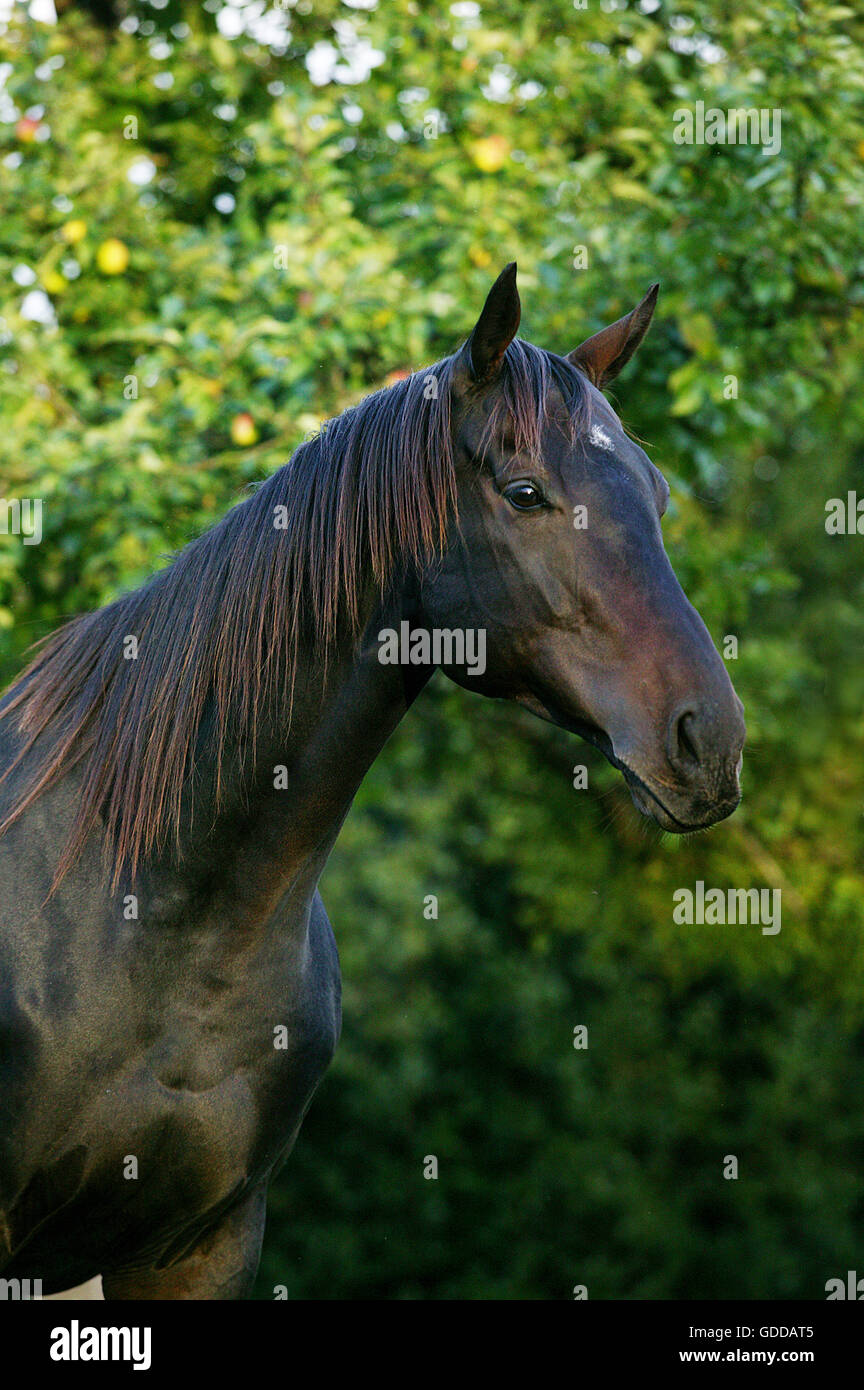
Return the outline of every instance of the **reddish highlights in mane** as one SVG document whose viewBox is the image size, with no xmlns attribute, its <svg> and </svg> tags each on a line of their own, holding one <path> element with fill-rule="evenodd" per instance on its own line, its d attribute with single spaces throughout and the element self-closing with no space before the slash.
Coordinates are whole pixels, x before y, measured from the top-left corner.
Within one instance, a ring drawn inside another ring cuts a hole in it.
<svg viewBox="0 0 864 1390">
<path fill-rule="evenodd" d="M 264 711 L 289 726 L 300 652 L 311 635 L 324 661 L 342 624 L 357 632 L 361 599 L 370 576 L 382 594 L 405 564 L 421 565 L 442 547 L 457 504 L 451 425 L 452 386 L 461 360 L 458 354 L 365 399 L 326 424 L 318 436 L 298 447 L 290 461 L 144 586 L 96 612 L 74 619 L 50 636 L 9 691 L 0 718 L 15 715 L 25 744 L 2 778 L 25 763 L 22 786 L 0 829 L 4 833 L 40 795 L 74 765 L 84 763 L 78 814 L 54 875 L 55 889 L 102 821 L 105 863 L 113 890 L 123 876 L 133 878 L 144 860 L 172 844 L 179 854 L 190 779 L 215 766 L 215 815 L 223 799 L 222 760 L 229 739 L 253 767 L 258 724 Z M 554 382 L 569 405 L 572 431 L 584 421 L 589 397 L 583 376 L 565 360 L 515 339 L 504 357 L 488 433 L 509 415 L 517 449 L 538 455 L 549 389 Z M 137 660 L 124 657 L 129 636 L 137 638 Z"/>
</svg>

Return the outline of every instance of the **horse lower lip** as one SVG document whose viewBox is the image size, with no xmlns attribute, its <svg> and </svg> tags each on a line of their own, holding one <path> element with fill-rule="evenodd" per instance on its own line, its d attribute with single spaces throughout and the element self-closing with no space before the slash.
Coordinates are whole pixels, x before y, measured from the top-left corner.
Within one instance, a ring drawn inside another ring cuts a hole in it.
<svg viewBox="0 0 864 1390">
<path fill-rule="evenodd" d="M 713 819 L 702 819 L 694 822 L 681 820 L 671 812 L 667 808 L 661 801 L 652 794 L 650 799 L 641 797 L 637 804 L 642 813 L 648 815 L 658 823 L 662 829 L 678 832 L 691 832 L 705 828 L 713 823 Z"/>
<path fill-rule="evenodd" d="M 736 797 L 711 807 L 709 814 L 693 819 L 683 820 L 670 811 L 662 802 L 654 798 L 656 806 L 661 812 L 668 824 L 662 828 L 671 829 L 681 833 L 694 832 L 709 828 L 729 816 L 736 808 L 740 798 Z M 652 807 L 648 813 L 652 815 L 657 819 L 656 813 Z"/>
<path fill-rule="evenodd" d="M 625 765 L 620 765 L 626 779 L 634 804 L 641 813 L 652 818 L 664 829 L 680 833 L 693 832 L 707 828 L 730 815 L 740 801 L 740 795 L 730 798 L 711 807 L 710 813 L 693 819 L 683 819 L 670 810 L 653 790 Z"/>
</svg>

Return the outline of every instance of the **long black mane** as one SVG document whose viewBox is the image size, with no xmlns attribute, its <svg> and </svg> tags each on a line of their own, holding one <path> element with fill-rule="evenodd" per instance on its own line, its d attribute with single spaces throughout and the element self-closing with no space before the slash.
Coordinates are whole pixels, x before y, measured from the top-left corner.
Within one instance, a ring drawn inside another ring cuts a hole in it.
<svg viewBox="0 0 864 1390">
<path fill-rule="evenodd" d="M 145 856 L 181 839 L 184 789 L 204 761 L 216 767 L 216 808 L 221 801 L 221 756 L 229 735 L 254 758 L 257 726 L 263 709 L 289 721 L 298 662 L 306 633 L 315 633 L 316 650 L 326 657 L 341 624 L 357 631 L 361 599 L 370 577 L 384 593 L 401 565 L 427 561 L 442 545 L 458 509 L 450 416 L 458 354 L 364 399 L 330 421 L 249 497 L 187 547 L 146 585 L 93 613 L 75 618 L 47 639 L 8 693 L 0 717 L 16 716 L 24 747 L 0 781 L 26 759 L 25 774 L 0 826 L 0 835 L 73 764 L 85 764 L 75 826 L 57 867 L 56 887 L 102 819 L 106 860 L 115 886 L 123 872 L 133 876 Z M 568 404 L 573 431 L 583 421 L 589 397 L 585 379 L 568 361 L 516 339 L 504 355 L 489 432 L 509 415 L 517 449 L 536 455 L 553 382 Z"/>
</svg>

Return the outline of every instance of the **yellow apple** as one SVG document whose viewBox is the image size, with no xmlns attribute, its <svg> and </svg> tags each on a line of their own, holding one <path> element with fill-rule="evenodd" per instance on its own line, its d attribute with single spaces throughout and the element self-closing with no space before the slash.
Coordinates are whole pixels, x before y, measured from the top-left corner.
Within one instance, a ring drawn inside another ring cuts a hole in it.
<svg viewBox="0 0 864 1390">
<path fill-rule="evenodd" d="M 129 251 L 125 243 L 116 238 L 109 238 L 99 246 L 96 258 L 98 267 L 104 274 L 111 275 L 122 274 L 127 268 L 129 261 Z"/>
<path fill-rule="evenodd" d="M 232 419 L 230 430 L 232 440 L 236 445 L 244 447 L 254 444 L 259 436 L 252 416 L 247 412 L 242 412 Z"/>
<path fill-rule="evenodd" d="M 477 168 L 486 173 L 496 172 L 504 166 L 510 154 L 510 143 L 504 135 L 492 135 L 474 141 L 470 148 L 471 157 Z"/>
<path fill-rule="evenodd" d="M 22 142 L 27 143 L 33 142 L 36 138 L 36 134 L 39 128 L 39 121 L 29 117 L 23 116 L 17 122 L 15 128 L 16 137 Z"/>
<path fill-rule="evenodd" d="M 69 244 L 74 245 L 82 240 L 86 234 L 87 229 L 87 225 L 81 218 L 71 220 L 64 225 L 61 230 L 62 236 Z"/>
</svg>

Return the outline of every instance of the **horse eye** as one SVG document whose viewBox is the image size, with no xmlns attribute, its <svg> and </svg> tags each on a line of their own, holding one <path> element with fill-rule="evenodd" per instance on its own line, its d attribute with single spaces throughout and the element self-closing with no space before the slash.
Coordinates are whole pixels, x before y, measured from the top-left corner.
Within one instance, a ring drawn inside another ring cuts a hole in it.
<svg viewBox="0 0 864 1390">
<path fill-rule="evenodd" d="M 505 490 L 503 494 L 513 507 L 519 510 L 532 510 L 543 506 L 545 500 L 537 487 L 532 483 L 525 481 L 511 483 Z"/>
</svg>

